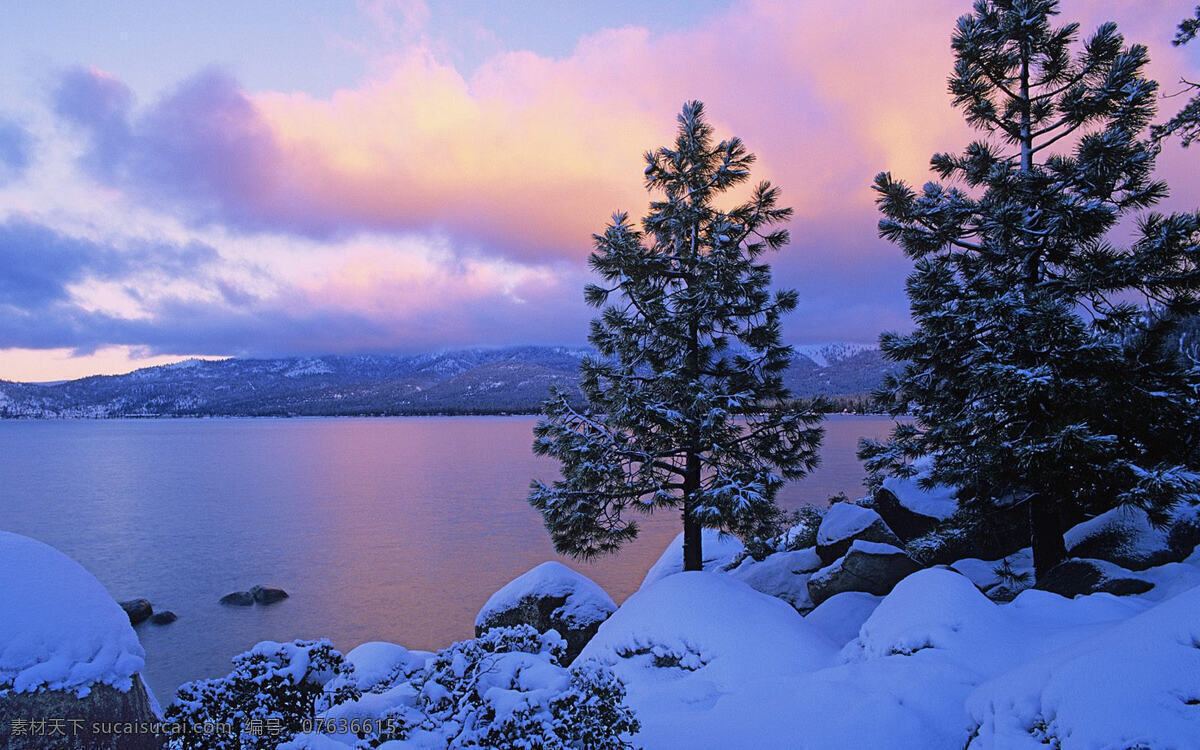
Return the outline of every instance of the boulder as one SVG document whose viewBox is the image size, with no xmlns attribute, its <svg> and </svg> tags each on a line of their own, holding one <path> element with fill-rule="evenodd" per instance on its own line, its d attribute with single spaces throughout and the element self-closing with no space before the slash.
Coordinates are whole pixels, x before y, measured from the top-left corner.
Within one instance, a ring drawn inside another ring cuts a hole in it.
<svg viewBox="0 0 1200 750">
<path fill-rule="evenodd" d="M 254 595 L 246 591 L 236 591 L 221 597 L 220 604 L 230 606 L 251 606 L 254 602 Z"/>
<path fill-rule="evenodd" d="M 256 585 L 249 590 L 255 602 L 263 604 L 270 604 L 280 601 L 289 597 L 285 590 L 278 588 Z"/>
<path fill-rule="evenodd" d="M 52 747 L 58 750 L 145 750 L 161 747 L 161 740 L 151 733 L 123 734 L 105 731 L 105 725 L 155 722 L 154 702 L 139 678 L 146 657 L 126 611 L 112 599 L 105 588 L 79 564 L 46 544 L 15 534 L 0 531 L 0 590 L 5 594 L 0 623 L 0 746 L 17 750 Z"/>
<path fill-rule="evenodd" d="M 593 636 L 601 625 L 616 609 L 615 603 L 603 589 L 588 578 L 555 561 L 547 561 L 518 577 L 491 596 L 477 615 L 475 622 L 476 638 L 493 628 L 529 625 L 541 632 L 555 630 L 566 642 L 566 650 L 561 663 L 569 665 Z"/>
<path fill-rule="evenodd" d="M 125 611 L 129 618 L 131 624 L 136 625 L 151 617 L 153 610 L 151 603 L 147 600 L 143 598 L 119 602 L 119 606 Z"/>
<path fill-rule="evenodd" d="M 1049 571 L 1036 583 L 1035 588 L 1055 593 L 1068 598 L 1102 592 L 1120 596 L 1141 594 L 1153 588 L 1154 584 L 1135 576 L 1129 570 L 1103 560 L 1072 558 L 1061 563 Z"/>
<path fill-rule="evenodd" d="M 1173 548 L 1167 529 L 1154 528 L 1145 511 L 1135 507 L 1119 507 L 1103 513 L 1070 529 L 1064 536 L 1068 554 L 1074 557 L 1105 560 L 1131 570 L 1140 570 L 1170 562 L 1179 562 L 1191 552 Z"/>
<path fill-rule="evenodd" d="M 113 725 L 139 724 L 148 728 L 160 721 L 151 707 L 151 700 L 141 679 L 136 678 L 128 691 L 121 691 L 109 685 L 94 685 L 85 696 L 79 697 L 72 691 L 38 691 L 30 693 L 10 692 L 0 696 L 0 728 L 4 741 L 3 746 L 9 750 L 44 750 L 49 747 L 58 750 L 160 750 L 166 746 L 165 740 L 150 732 L 121 733 L 112 729 Z"/>
<path fill-rule="evenodd" d="M 734 570 L 730 571 L 730 575 L 746 583 L 757 591 L 781 599 L 803 614 L 811 610 L 814 606 L 808 592 L 807 583 L 809 574 L 821 567 L 822 562 L 812 547 L 796 551 L 775 553 L 760 561 L 748 558 Z"/>
<path fill-rule="evenodd" d="M 1011 502 L 989 507 L 985 520 L 981 517 L 957 514 L 939 524 L 929 532 L 907 542 L 904 546 L 909 555 L 924 565 L 949 565 L 963 558 L 997 559 L 1009 556 L 1030 545 L 1028 505 Z"/>
<path fill-rule="evenodd" d="M 892 477 L 884 479 L 881 486 L 873 495 L 872 507 L 877 511 L 891 530 L 906 543 L 929 532 L 938 524 L 950 518 L 958 508 L 955 488 L 943 485 L 926 488 L 921 484 L 932 470 L 932 457 L 923 457 L 913 462 L 914 475 L 906 478 Z"/>
<path fill-rule="evenodd" d="M 153 614 L 150 619 L 150 622 L 156 625 L 163 625 L 175 622 L 178 618 L 176 614 L 169 610 L 165 610 Z"/>
<path fill-rule="evenodd" d="M 851 591 L 863 592 L 879 596 L 886 595 L 901 580 L 920 569 L 919 565 L 902 550 L 890 544 L 872 542 L 856 539 L 842 558 L 812 574 L 808 581 L 809 594 L 814 604 L 818 605 L 836 594 Z"/>
<path fill-rule="evenodd" d="M 874 510 L 845 502 L 832 505 L 825 515 L 818 530 L 816 551 L 823 563 L 827 565 L 843 556 L 855 540 L 899 546 L 903 543 L 898 538 Z"/>
</svg>

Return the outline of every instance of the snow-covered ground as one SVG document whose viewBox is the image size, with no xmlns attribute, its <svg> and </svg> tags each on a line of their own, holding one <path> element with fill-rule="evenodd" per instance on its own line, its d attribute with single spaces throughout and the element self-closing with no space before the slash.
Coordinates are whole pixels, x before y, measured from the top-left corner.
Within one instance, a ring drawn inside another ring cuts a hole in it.
<svg viewBox="0 0 1200 750">
<path fill-rule="evenodd" d="M 950 748 L 1200 748 L 1200 554 L 1158 571 L 1165 586 L 1138 598 L 1096 594 L 1069 599 L 1039 590 L 1026 590 L 1008 604 L 993 603 L 965 576 L 945 567 L 922 570 L 903 580 L 886 598 L 853 592 L 836 595 L 805 617 L 726 575 L 706 571 L 668 577 L 634 594 L 603 627 L 581 657 L 609 664 L 628 685 L 629 701 L 644 725 L 636 740 L 646 748 L 885 748 L 891 750 Z"/>
</svg>

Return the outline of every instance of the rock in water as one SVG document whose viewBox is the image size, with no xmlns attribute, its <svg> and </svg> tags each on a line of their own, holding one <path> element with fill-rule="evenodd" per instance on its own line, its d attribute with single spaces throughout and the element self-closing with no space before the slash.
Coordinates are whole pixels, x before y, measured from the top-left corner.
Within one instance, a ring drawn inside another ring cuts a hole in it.
<svg viewBox="0 0 1200 750">
<path fill-rule="evenodd" d="M 616 609 L 615 603 L 603 589 L 588 578 L 555 561 L 547 561 L 514 580 L 492 595 L 478 614 L 475 623 L 476 638 L 493 628 L 526 624 L 542 632 L 555 629 L 568 643 L 561 663 L 568 666 L 596 632 L 599 627 Z"/>
<path fill-rule="evenodd" d="M 236 591 L 221 597 L 220 604 L 230 606 L 251 606 L 254 602 L 254 596 L 250 592 L 244 591 Z"/>
<path fill-rule="evenodd" d="M 833 504 L 827 512 L 818 530 L 817 539 L 817 552 L 823 562 L 827 565 L 843 556 L 855 540 L 901 546 L 901 542 L 878 514 L 874 510 L 849 503 L 842 502 Z"/>
<path fill-rule="evenodd" d="M 144 668 L 144 653 L 127 615 L 98 581 L 79 564 L 49 546 L 20 535 L 0 531 L 0 591 L 4 592 L 3 614 L 0 618 L 0 746 L 14 750 L 53 748 L 57 750 L 147 750 L 163 746 L 160 738 L 148 733 L 114 733 L 104 725 L 150 724 L 156 720 L 151 701 L 138 673 Z M 30 721 L 43 722 L 35 734 Z"/>
<path fill-rule="evenodd" d="M 120 607 L 125 611 L 129 618 L 131 624 L 136 625 L 151 617 L 153 610 L 151 603 L 147 600 L 143 598 L 119 602 Z"/>
<path fill-rule="evenodd" d="M 256 585 L 250 589 L 250 593 L 256 602 L 264 604 L 271 604 L 290 597 L 285 591 L 279 588 L 267 587 L 260 585 Z"/>
<path fill-rule="evenodd" d="M 177 615 L 173 612 L 169 610 L 165 610 L 151 615 L 150 621 L 154 624 L 159 625 L 163 625 L 172 623 L 178 619 Z"/>
<path fill-rule="evenodd" d="M 897 583 L 921 567 L 903 551 L 893 545 L 855 540 L 845 555 L 834 563 L 812 574 L 808 581 L 808 590 L 814 604 L 818 605 L 835 594 L 851 591 L 859 591 L 881 596 L 888 594 Z"/>
</svg>

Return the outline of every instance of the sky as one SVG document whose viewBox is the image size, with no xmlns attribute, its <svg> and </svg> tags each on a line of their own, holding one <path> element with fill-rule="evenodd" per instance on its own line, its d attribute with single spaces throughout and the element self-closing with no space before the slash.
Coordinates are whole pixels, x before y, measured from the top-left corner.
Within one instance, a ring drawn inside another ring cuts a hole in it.
<svg viewBox="0 0 1200 750">
<path fill-rule="evenodd" d="M 0 78 L 0 380 L 48 381 L 129 370 L 194 357 L 424 352 L 471 346 L 583 343 L 593 310 L 582 302 L 592 238 L 616 211 L 645 214 L 642 153 L 670 141 L 682 102 L 702 99 L 719 137 L 740 136 L 758 157 L 754 176 L 777 184 L 794 210 L 791 245 L 770 258 L 777 285 L 799 290 L 801 305 L 783 324 L 788 343 L 873 342 L 880 332 L 909 326 L 903 282 L 911 266 L 898 248 L 878 239 L 870 180 L 881 170 L 923 184 L 933 152 L 959 149 L 973 138 L 946 94 L 953 22 L 971 6 L 967 0 L 845 0 L 615 0 L 590 3 L 390 0 L 132 1 L 109 3 L 68 0 L 57 3 L 15 3 L 5 9 Z M 1129 40 L 1150 46 L 1152 75 L 1174 94 L 1181 76 L 1200 77 L 1200 44 L 1172 48 L 1174 27 L 1195 6 L 1191 0 L 1062 0 L 1063 20 L 1080 20 L 1085 30 L 1115 19 Z M 1159 174 L 1173 186 L 1166 211 L 1200 205 L 1200 149 L 1169 146 L 1160 159 Z M 1181 97 L 1162 102 L 1163 120 L 1183 104 Z"/>
</svg>

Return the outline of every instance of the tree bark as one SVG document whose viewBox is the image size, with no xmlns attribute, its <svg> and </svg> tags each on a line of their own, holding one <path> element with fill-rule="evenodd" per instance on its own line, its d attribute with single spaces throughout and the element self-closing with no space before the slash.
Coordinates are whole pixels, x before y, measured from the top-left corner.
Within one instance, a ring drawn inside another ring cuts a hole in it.
<svg viewBox="0 0 1200 750">
<path fill-rule="evenodd" d="M 1061 520 L 1057 509 L 1051 499 L 1038 495 L 1030 500 L 1030 532 L 1036 580 L 1040 581 L 1048 571 L 1066 559 L 1066 551 Z"/>
</svg>

